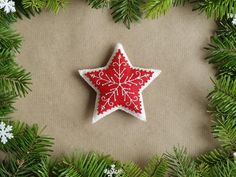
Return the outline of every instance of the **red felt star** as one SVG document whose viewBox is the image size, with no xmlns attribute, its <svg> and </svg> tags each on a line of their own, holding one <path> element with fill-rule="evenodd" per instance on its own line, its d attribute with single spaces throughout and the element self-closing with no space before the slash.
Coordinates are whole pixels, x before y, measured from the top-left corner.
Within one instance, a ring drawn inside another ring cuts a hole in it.
<svg viewBox="0 0 236 177">
<path fill-rule="evenodd" d="M 160 70 L 137 68 L 139 67 L 133 67 L 128 58 L 121 44 L 117 44 L 112 56 L 106 66 L 101 68 L 91 69 L 79 70 L 80 75 L 94 88 L 97 93 L 96 103 L 95 108 L 93 119 L 93 124 L 107 115 L 119 109 L 131 114 L 141 120 L 146 121 L 146 117 L 143 102 L 142 92 L 161 72 Z"/>
</svg>

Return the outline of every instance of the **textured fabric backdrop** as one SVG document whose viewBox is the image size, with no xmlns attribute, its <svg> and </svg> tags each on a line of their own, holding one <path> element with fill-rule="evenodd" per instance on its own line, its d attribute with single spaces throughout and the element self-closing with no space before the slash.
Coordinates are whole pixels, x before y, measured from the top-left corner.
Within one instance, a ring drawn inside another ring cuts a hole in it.
<svg viewBox="0 0 236 177">
<path fill-rule="evenodd" d="M 165 16 L 157 20 L 145 20 L 128 30 L 121 24 L 114 24 L 108 10 L 94 10 L 87 6 L 85 2 L 78 0 L 73 2 L 56 16 L 50 13 L 44 13 L 29 20 L 20 21 L 14 26 L 23 35 L 25 40 L 21 52 L 18 56 L 18 60 L 28 71 L 32 72 L 33 84 L 31 93 L 25 98 L 18 100 L 16 104 L 17 110 L 14 115 L 15 119 L 23 120 L 31 124 L 38 123 L 42 126 L 47 125 L 45 133 L 55 138 L 54 154 L 71 152 L 77 149 L 88 151 L 93 150 L 110 154 L 120 160 L 132 160 L 142 164 L 153 155 L 171 150 L 172 146 L 180 144 L 187 147 L 191 154 L 198 154 L 216 146 L 210 132 L 210 117 L 206 111 L 207 102 L 206 97 L 212 86 L 210 79 L 213 75 L 214 70 L 207 63 L 204 59 L 206 53 L 203 49 L 207 44 L 215 28 L 214 22 L 209 20 L 204 16 L 192 11 L 190 6 L 174 8 Z M 95 92 L 80 77 L 77 71 L 79 69 L 100 67 L 105 65 L 112 53 L 114 45 L 118 42 L 122 42 L 131 62 L 134 66 L 161 69 L 162 73 L 143 93 L 147 119 L 145 123 L 125 113 L 118 111 L 108 116 L 94 125 L 91 124 L 95 100 Z"/>
</svg>

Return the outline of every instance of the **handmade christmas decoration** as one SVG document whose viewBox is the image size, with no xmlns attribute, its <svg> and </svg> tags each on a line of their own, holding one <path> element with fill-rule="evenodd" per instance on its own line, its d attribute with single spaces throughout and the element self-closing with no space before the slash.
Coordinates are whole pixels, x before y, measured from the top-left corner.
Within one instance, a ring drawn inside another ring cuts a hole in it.
<svg viewBox="0 0 236 177">
<path fill-rule="evenodd" d="M 119 109 L 124 111 L 134 116 L 143 121 L 146 121 L 146 117 L 144 107 L 142 92 L 161 72 L 160 70 L 137 68 L 139 67 L 133 67 L 128 58 L 123 48 L 122 44 L 117 44 L 113 53 L 109 61 L 105 67 L 98 68 L 94 69 L 89 69 L 79 70 L 80 75 L 92 86 L 97 93 L 94 115 L 93 116 L 93 123 L 94 123 L 115 111 Z"/>
<path fill-rule="evenodd" d="M 107 176 L 108 177 L 120 177 L 123 171 L 124 170 L 120 169 L 117 170 L 115 165 L 113 164 L 112 164 L 110 169 L 105 169 L 104 172 Z"/>
<path fill-rule="evenodd" d="M 12 131 L 12 126 L 8 125 L 7 125 L 3 122 L 1 122 L 0 125 L 0 138 L 2 143 L 5 144 L 9 141 L 8 140 L 13 138 L 13 135 L 11 131 Z"/>
<path fill-rule="evenodd" d="M 0 123 L 0 154 L 4 154 L 0 158 L 0 177 L 26 177 L 30 176 L 39 177 L 70 177 L 74 176 L 99 177 L 115 176 L 120 170 L 121 176 L 130 177 L 164 177 L 168 176 L 177 177 L 236 177 L 236 155 L 235 151 L 236 143 L 236 120 L 235 122 L 236 108 L 236 30 L 235 25 L 236 5 L 235 0 L 198 0 L 194 1 L 195 9 L 206 13 L 208 17 L 215 17 L 219 28 L 211 39 L 210 45 L 206 48 L 208 52 L 207 60 L 217 68 L 217 76 L 214 82 L 214 87 L 207 97 L 210 112 L 214 118 L 212 124 L 212 134 L 219 142 L 217 148 L 201 154 L 194 159 L 189 156 L 185 148 L 178 147 L 174 147 L 172 153 L 165 153 L 161 156 L 155 155 L 142 170 L 135 162 L 125 163 L 116 161 L 109 156 L 96 153 L 83 153 L 75 154 L 59 158 L 55 161 L 49 157 L 52 150 L 53 139 L 47 136 L 43 136 L 40 129 L 35 123 L 32 127 L 25 123 L 14 120 L 9 120 L 9 114 L 15 111 L 13 106 L 16 99 L 26 95 L 30 91 L 31 75 L 23 67 L 19 65 L 15 59 L 22 45 L 22 37 L 11 28 L 11 24 L 24 16 L 29 18 L 45 9 L 56 12 L 67 3 L 67 1 L 49 0 L 45 1 L 39 0 L 21 0 L 17 1 L 9 0 L 0 0 Z M 146 18 L 154 18 L 167 12 L 170 7 L 185 3 L 189 0 L 160 1 L 156 0 L 148 0 L 144 2 L 137 0 L 132 1 L 128 0 L 88 0 L 88 3 L 95 8 L 100 8 L 109 7 L 113 12 L 112 14 L 115 22 L 122 21 L 128 28 L 132 22 L 139 21 L 143 13 Z M 123 54 L 121 58 L 126 58 Z"/>
<path fill-rule="evenodd" d="M 0 0 L 0 9 L 4 9 L 4 11 L 5 13 L 16 12 L 15 6 L 15 2 L 11 0 Z"/>
</svg>

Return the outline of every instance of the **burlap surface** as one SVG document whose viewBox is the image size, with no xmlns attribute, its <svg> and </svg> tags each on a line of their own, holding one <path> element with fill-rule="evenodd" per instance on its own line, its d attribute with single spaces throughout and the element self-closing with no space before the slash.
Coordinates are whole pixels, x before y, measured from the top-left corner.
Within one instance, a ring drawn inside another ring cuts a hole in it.
<svg viewBox="0 0 236 177">
<path fill-rule="evenodd" d="M 172 146 L 180 144 L 187 147 L 191 154 L 197 154 L 205 151 L 215 146 L 210 130 L 210 117 L 206 112 L 207 101 L 206 97 L 212 86 L 210 79 L 213 74 L 213 70 L 204 59 L 206 53 L 203 49 L 209 41 L 210 36 L 215 28 L 213 21 L 207 20 L 205 16 L 192 11 L 190 6 L 174 8 L 167 15 L 157 20 L 145 20 L 133 26 L 131 30 L 127 30 L 122 24 L 114 24 L 108 10 L 94 10 L 87 6 L 85 2 L 76 0 L 56 16 L 45 12 L 31 20 L 26 19 L 17 23 L 15 27 L 23 35 L 25 40 L 21 52 L 18 56 L 19 63 L 32 73 L 33 82 L 32 91 L 28 96 L 17 101 L 16 106 L 17 110 L 13 116 L 30 124 L 37 123 L 41 126 L 48 125 L 45 133 L 55 138 L 54 154 L 68 153 L 78 149 L 88 151 L 93 150 L 113 155 L 117 159 L 126 161 L 133 160 L 141 164 L 153 155 L 171 150 Z M 95 100 L 95 92 L 82 80 L 77 72 L 78 69 L 101 67 L 105 65 L 112 53 L 114 45 L 118 42 L 122 42 L 131 62 L 134 66 L 161 69 L 162 73 L 144 92 L 144 102 L 148 121 L 145 123 L 125 113 L 118 111 L 108 116 L 94 125 L 91 124 Z"/>
</svg>

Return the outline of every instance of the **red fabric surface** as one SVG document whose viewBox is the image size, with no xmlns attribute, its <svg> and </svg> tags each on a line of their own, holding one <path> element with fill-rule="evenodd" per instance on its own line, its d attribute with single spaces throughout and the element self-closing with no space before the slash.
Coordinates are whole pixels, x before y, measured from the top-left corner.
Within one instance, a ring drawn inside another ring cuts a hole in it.
<svg viewBox="0 0 236 177">
<path fill-rule="evenodd" d="M 84 75 L 89 78 L 93 85 L 99 90 L 100 94 L 98 104 L 98 114 L 101 114 L 115 107 L 122 106 L 128 109 L 137 113 L 141 113 L 142 112 L 140 96 L 140 91 L 147 81 L 149 81 L 153 74 L 153 71 L 142 69 L 132 67 L 125 58 L 121 52 L 119 48 L 107 69 L 102 69 L 95 71 L 88 72 Z"/>
</svg>

